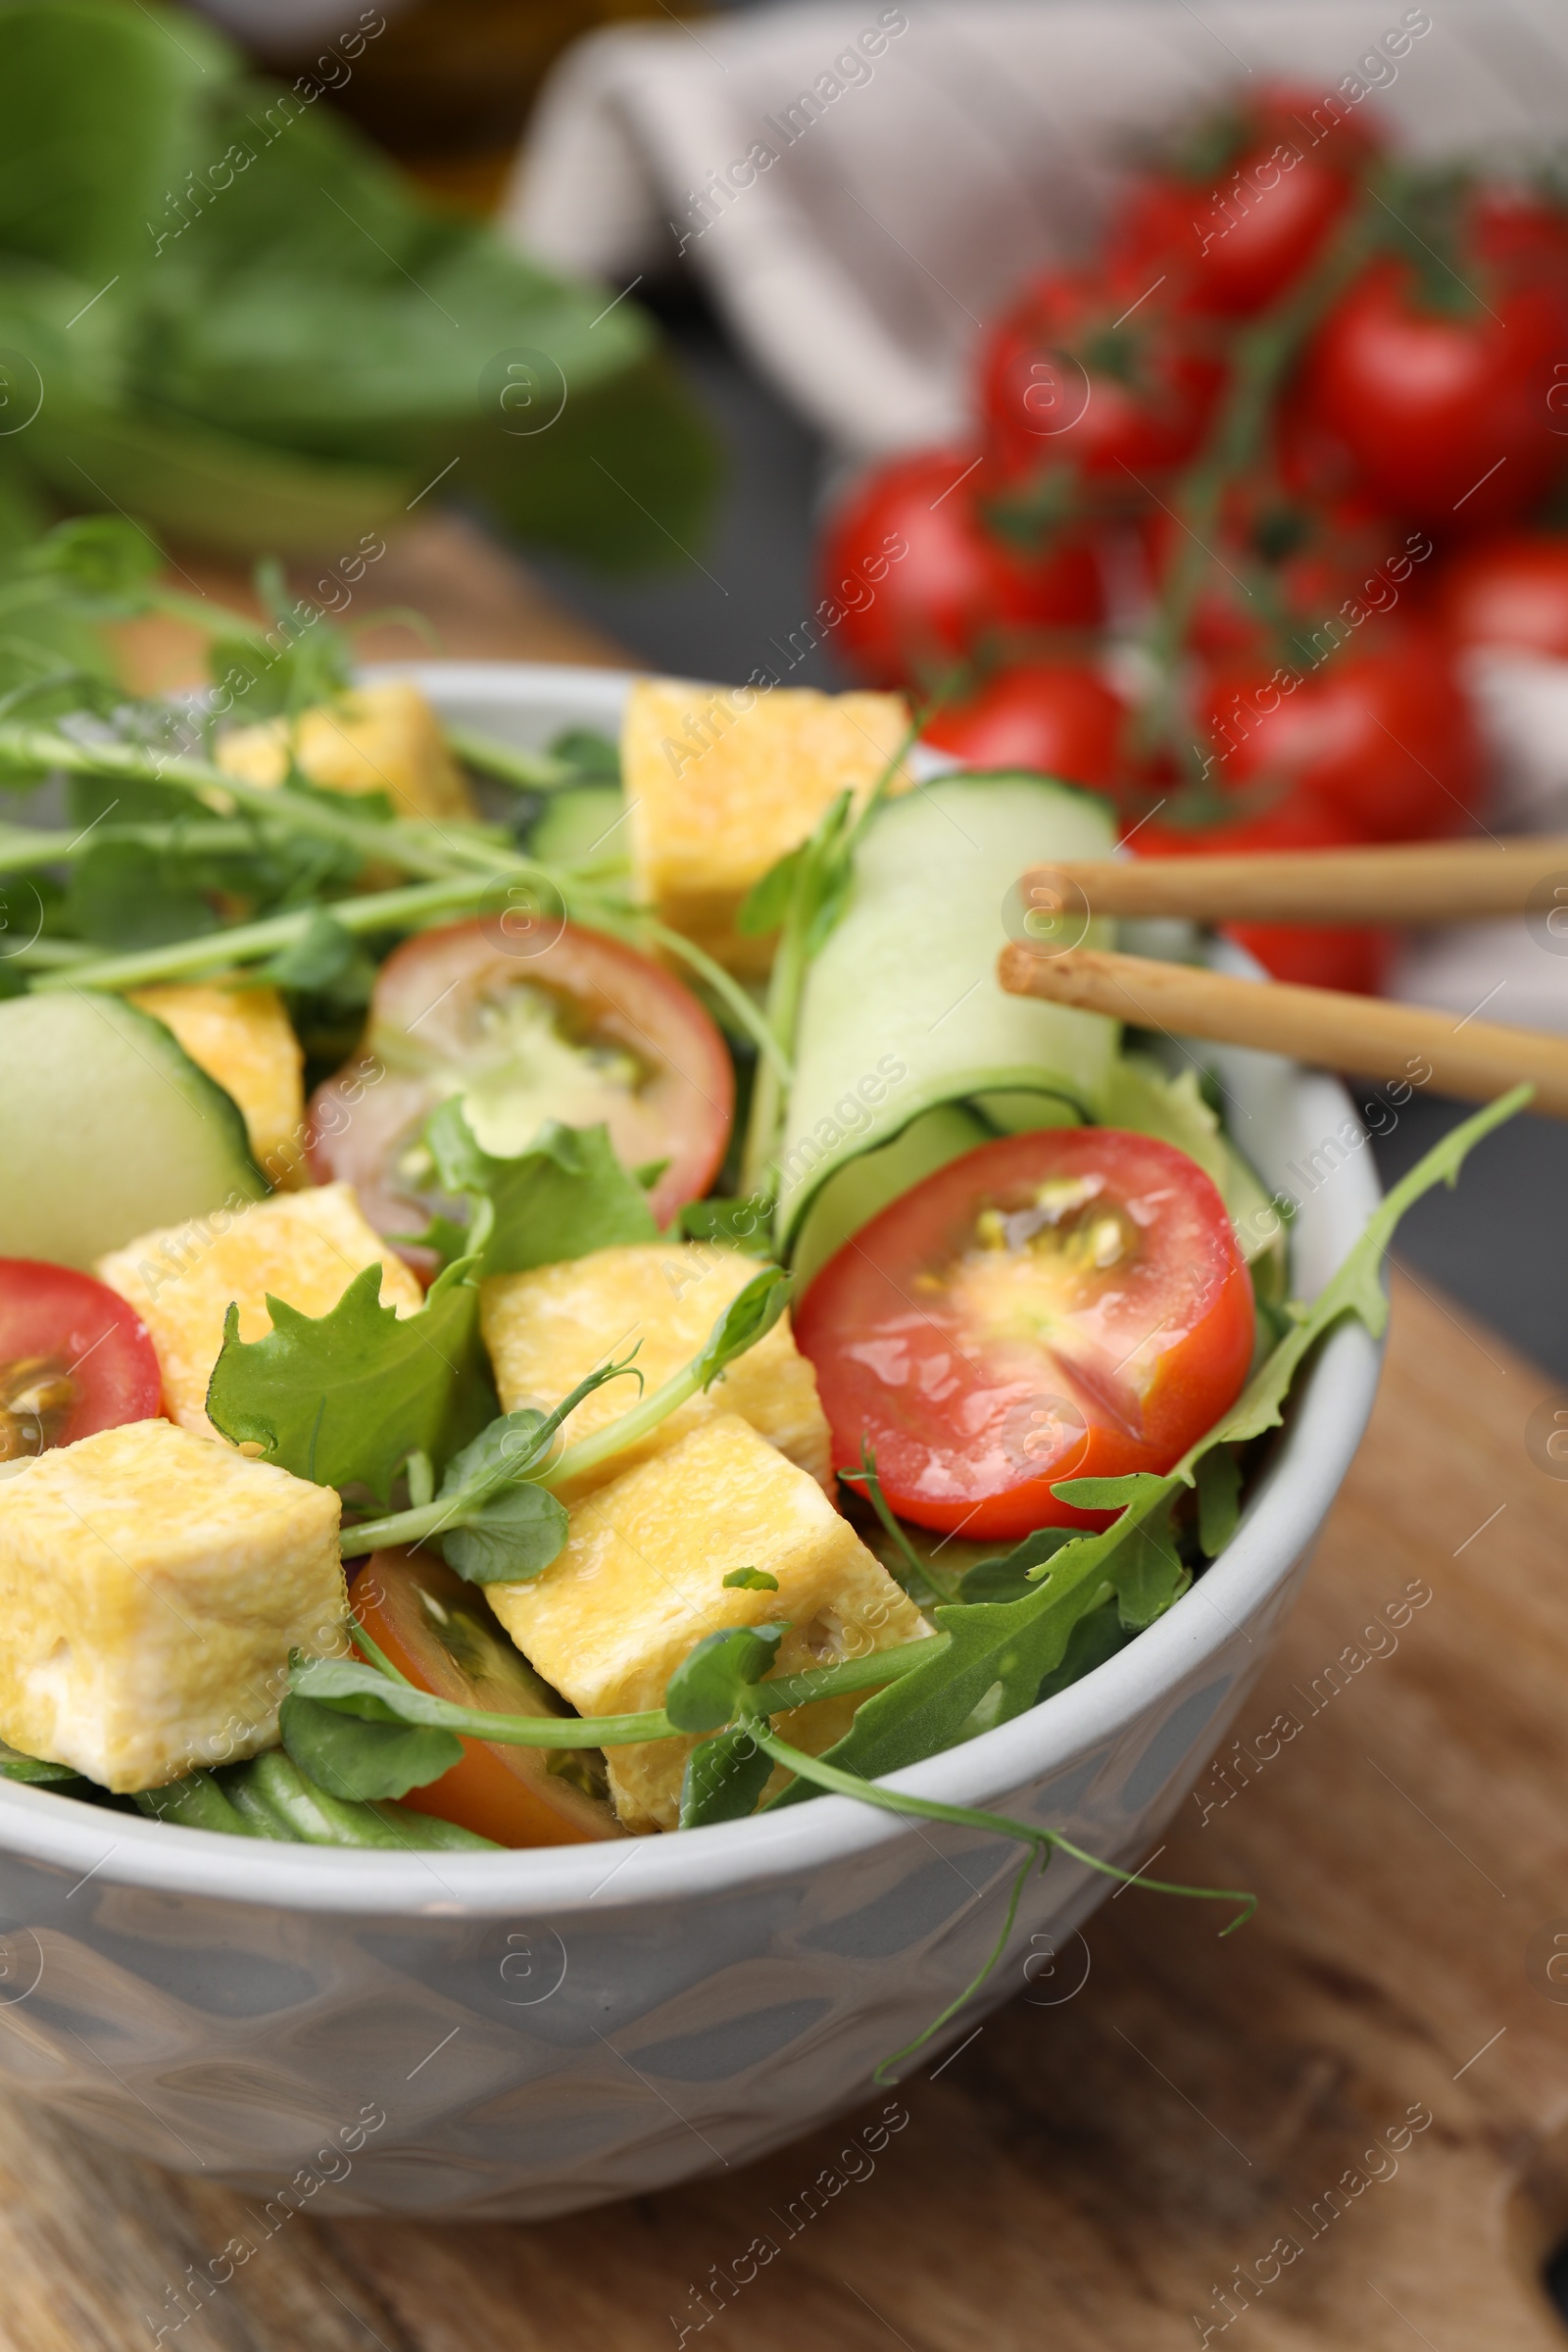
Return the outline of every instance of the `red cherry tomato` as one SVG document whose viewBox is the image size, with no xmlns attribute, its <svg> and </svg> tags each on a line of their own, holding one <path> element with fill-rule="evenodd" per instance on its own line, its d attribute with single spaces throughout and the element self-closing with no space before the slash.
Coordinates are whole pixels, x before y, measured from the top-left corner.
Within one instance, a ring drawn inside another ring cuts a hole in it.
<svg viewBox="0 0 1568 2352">
<path fill-rule="evenodd" d="M 1366 491 L 1435 529 L 1458 535 L 1515 519 L 1534 506 L 1562 469 L 1566 444 L 1555 429 L 1565 420 L 1548 407 L 1568 330 L 1561 269 L 1552 280 L 1532 263 L 1513 284 L 1472 263 L 1479 281 L 1471 308 L 1431 308 L 1422 300 L 1414 269 L 1401 259 L 1373 263 L 1327 317 L 1305 358 L 1302 383 L 1308 415 L 1351 454 Z"/>
<path fill-rule="evenodd" d="M 1083 533 L 1064 533 L 1038 558 L 1027 559 L 988 533 L 974 501 L 975 452 L 956 449 L 918 453 L 879 466 L 860 480 L 831 517 L 821 553 L 819 583 L 823 597 L 841 612 L 836 641 L 855 669 L 872 685 L 916 685 L 964 657 L 986 631 L 1094 626 L 1103 615 L 1103 593 L 1095 550 Z"/>
<path fill-rule="evenodd" d="M 1365 630 L 1409 601 L 1418 588 L 1418 567 L 1433 552 L 1430 538 L 1392 520 L 1362 496 L 1309 497 L 1271 477 L 1249 476 L 1232 485 L 1227 498 L 1185 636 L 1190 649 L 1211 660 L 1309 662 L 1341 642 L 1348 629 Z M 1142 519 L 1140 531 L 1152 593 L 1191 543 L 1173 513 L 1157 510 Z"/>
<path fill-rule="evenodd" d="M 110 1289 L 82 1273 L 46 1262 L 0 1258 L 0 1461 L 29 1456 L 125 1423 L 157 1417 L 161 1410 L 162 1375 L 151 1337 L 129 1304 Z"/>
<path fill-rule="evenodd" d="M 1098 271 L 1057 271 L 1037 278 L 984 338 L 977 368 L 992 476 L 1002 485 L 1035 479 L 1054 466 L 1066 466 L 1122 504 L 1137 496 L 1140 480 L 1185 462 L 1202 439 L 1224 379 L 1224 364 L 1202 327 L 1154 296 L 1139 304 L 1140 288 Z"/>
<path fill-rule="evenodd" d="M 1119 742 L 1126 713 L 1121 701 L 1095 670 L 1081 663 L 1019 663 L 997 672 L 975 695 L 940 707 L 924 728 L 924 740 L 981 768 L 1028 767 L 1089 787 L 1109 788 L 1117 782 Z"/>
<path fill-rule="evenodd" d="M 839 1469 L 858 1467 L 867 1443 L 892 1509 L 911 1522 L 983 1540 L 1017 1539 L 1038 1526 L 1105 1524 L 1054 1497 L 1052 1485 L 1068 1478 L 1167 1470 L 1235 1398 L 1249 1371 L 1254 1331 L 1251 1284 L 1218 1190 L 1185 1153 L 1149 1136 L 1102 1128 L 1035 1131 L 985 1145 L 942 1168 L 881 1212 L 814 1277 L 796 1315 L 796 1341 L 814 1365 Z"/>
<path fill-rule="evenodd" d="M 1277 85 L 1229 119 L 1200 129 L 1203 165 L 1144 176 L 1133 183 L 1111 227 L 1108 266 L 1148 283 L 1162 267 L 1171 272 L 1182 299 L 1194 310 L 1230 317 L 1250 315 L 1275 300 L 1317 259 L 1349 203 L 1377 143 L 1367 124 L 1336 110 L 1319 92 Z"/>
<path fill-rule="evenodd" d="M 309 1157 L 317 1181 L 351 1180 L 369 1222 L 393 1237 L 419 1230 L 439 1203 L 419 1137 L 427 1113 L 446 1096 L 460 1095 L 478 1142 L 501 1157 L 521 1152 L 547 1119 L 581 1127 L 605 1122 L 617 1154 L 629 1169 L 666 1161 L 648 1198 L 661 1224 L 708 1190 L 723 1157 L 733 1110 L 733 1067 L 718 1029 L 691 992 L 653 960 L 602 933 L 564 923 L 509 938 L 505 916 L 494 922 L 477 920 L 422 933 L 395 951 L 377 975 L 363 1052 L 312 1098 Z"/>
<path fill-rule="evenodd" d="M 439 1560 L 419 1549 L 375 1552 L 356 1567 L 350 1599 L 354 1619 L 402 1675 L 416 1688 L 479 1712 L 549 1717 L 567 1711 L 534 1672 L 491 1613 L 483 1596 Z M 582 1788 L 578 1775 L 561 1770 L 585 1756 L 464 1737 L 463 1757 L 435 1782 L 409 1790 L 401 1801 L 412 1810 L 453 1822 L 509 1848 L 531 1847 L 614 1838 L 618 1832 L 607 1802 Z"/>
<path fill-rule="evenodd" d="M 1456 644 L 1508 647 L 1559 660 L 1568 660 L 1568 533 L 1520 533 L 1479 543 L 1457 555 L 1443 573 L 1437 587 L 1436 610 L 1442 624 Z"/>
<path fill-rule="evenodd" d="M 1370 995 L 1380 991 L 1392 949 L 1391 936 L 1381 930 L 1324 925 L 1235 924 L 1224 926 L 1225 934 L 1254 956 L 1275 979 Z M 1298 791 L 1263 815 L 1202 829 L 1179 830 L 1153 819 L 1138 827 L 1129 844 L 1138 855 L 1149 857 L 1239 854 L 1337 848 L 1360 844 L 1367 836 L 1339 812 L 1308 792 Z"/>
<path fill-rule="evenodd" d="M 1469 707 L 1455 675 L 1451 655 L 1435 630 L 1415 624 L 1384 623 L 1375 642 L 1350 635 L 1315 668 L 1218 674 L 1200 699 L 1200 725 L 1216 758 L 1211 779 L 1228 793 L 1276 786 L 1305 789 L 1341 813 L 1364 838 L 1389 841 L 1425 838 L 1459 831 L 1483 805 L 1481 757 Z"/>
</svg>

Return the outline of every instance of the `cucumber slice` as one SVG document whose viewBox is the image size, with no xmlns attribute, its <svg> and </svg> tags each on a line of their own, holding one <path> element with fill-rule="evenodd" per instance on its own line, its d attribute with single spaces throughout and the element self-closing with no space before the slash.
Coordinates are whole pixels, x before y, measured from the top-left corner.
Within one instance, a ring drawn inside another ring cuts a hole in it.
<svg viewBox="0 0 1568 2352">
<path fill-rule="evenodd" d="M 976 1101 L 1006 1113 L 992 1128 L 1031 1123 L 1026 1102 L 1039 1104 L 1039 1118 L 1097 1116 L 1117 1054 L 1118 1025 L 1107 1018 L 1003 993 L 996 976 L 997 956 L 1006 942 L 1004 903 L 1025 867 L 1058 858 L 1105 857 L 1113 847 L 1112 817 L 1097 797 L 1040 776 L 1017 773 L 949 775 L 882 806 L 858 850 L 852 903 L 807 977 L 780 1172 L 778 1246 L 789 1250 L 811 1202 L 832 1177 L 943 1104 Z M 1109 927 L 1096 923 L 1086 936 L 1090 944 L 1109 944 Z"/>
<path fill-rule="evenodd" d="M 628 867 L 629 852 L 625 817 L 628 806 L 619 787 L 612 785 L 589 785 L 564 788 L 553 795 L 532 829 L 528 847 L 546 864 L 574 867 L 584 872 L 599 874 Z"/>
<path fill-rule="evenodd" d="M 52 992 L 0 1002 L 0 1253 L 88 1268 L 99 1255 L 156 1228 L 265 1197 L 268 1187 L 250 1152 L 243 1119 L 232 1099 L 187 1056 L 164 1023 L 111 995 Z"/>
<path fill-rule="evenodd" d="M 1102 1122 L 1151 1134 L 1182 1150 L 1208 1174 L 1225 1202 L 1244 1254 L 1250 1265 L 1272 1252 L 1284 1259 L 1284 1228 L 1260 1180 L 1223 1131 L 1218 1118 L 1200 1093 L 1197 1068 L 1190 1065 L 1173 1075 L 1146 1054 L 1130 1054 L 1120 1059 L 1105 1091 Z"/>
</svg>

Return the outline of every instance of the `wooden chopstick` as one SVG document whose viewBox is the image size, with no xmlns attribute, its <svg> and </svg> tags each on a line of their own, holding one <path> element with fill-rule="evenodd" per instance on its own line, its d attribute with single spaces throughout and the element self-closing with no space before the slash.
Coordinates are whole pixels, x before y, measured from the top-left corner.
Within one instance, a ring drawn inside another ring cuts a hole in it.
<svg viewBox="0 0 1568 2352">
<path fill-rule="evenodd" d="M 1496 842 L 1462 841 L 1245 855 L 1082 860 L 1032 868 L 1020 880 L 1023 906 L 1043 913 L 1187 917 L 1201 922 L 1237 921 L 1351 924 L 1437 923 L 1523 912 L 1536 904 L 1551 911 L 1551 883 L 1562 882 L 1561 906 L 1568 911 L 1568 837 L 1519 836 Z"/>
<path fill-rule="evenodd" d="M 1409 1081 L 1424 1062 L 1418 1083 L 1430 1083 L 1437 1092 L 1474 1101 L 1490 1101 L 1524 1080 L 1536 1087 L 1534 1109 L 1568 1118 L 1568 1037 L 1487 1023 L 1417 1005 L 1271 981 L 1265 985 L 1161 960 L 1080 948 L 1051 956 L 1009 944 L 999 957 L 999 977 L 1004 990 L 1099 1012 L 1132 1024 L 1277 1053 L 1310 1064 L 1378 1081 Z"/>
</svg>

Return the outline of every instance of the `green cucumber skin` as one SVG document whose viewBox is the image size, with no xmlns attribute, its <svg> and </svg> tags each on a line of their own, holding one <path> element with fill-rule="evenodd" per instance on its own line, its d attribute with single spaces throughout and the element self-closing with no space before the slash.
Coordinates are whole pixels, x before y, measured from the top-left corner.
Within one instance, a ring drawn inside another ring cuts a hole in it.
<svg viewBox="0 0 1568 2352">
<path fill-rule="evenodd" d="M 978 1096 L 1037 1093 L 1066 1100 L 1077 1116 L 1096 1117 L 1116 1057 L 1119 1026 L 1105 1017 L 1004 994 L 996 977 L 997 955 L 1007 942 L 1003 904 L 1025 867 L 1057 859 L 1107 857 L 1114 844 L 1114 819 L 1096 797 L 1033 774 L 950 775 L 883 805 L 860 843 L 852 904 L 812 964 L 806 986 L 781 1164 L 777 1241 L 788 1251 L 813 1198 L 835 1173 L 943 1105 Z M 1085 936 L 1091 944 L 1110 944 L 1105 927 L 1094 924 Z"/>
<path fill-rule="evenodd" d="M 243 1119 L 230 1096 L 186 1055 L 165 1024 L 115 996 L 53 992 L 0 1002 L 0 1253 L 90 1269 L 96 1258 L 145 1233 L 266 1197 L 268 1186 L 251 1153 Z"/>
</svg>

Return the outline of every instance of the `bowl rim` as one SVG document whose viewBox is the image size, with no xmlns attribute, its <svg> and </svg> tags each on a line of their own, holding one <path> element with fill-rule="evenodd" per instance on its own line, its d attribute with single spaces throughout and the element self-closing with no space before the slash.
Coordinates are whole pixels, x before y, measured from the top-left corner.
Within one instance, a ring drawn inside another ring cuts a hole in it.
<svg viewBox="0 0 1568 2352">
<path fill-rule="evenodd" d="M 0 1781 L 0 1852 L 108 1885 L 296 1911 L 357 1917 L 563 1916 L 598 1905 L 598 1917 L 755 1887 L 871 1853 L 914 1833 L 914 1823 L 847 1797 L 825 1794 L 799 1808 L 660 1837 L 479 1854 L 416 1848 L 406 1853 L 276 1844 L 111 1813 L 46 1788 Z M 1359 1445 L 1375 1396 L 1383 1347 L 1357 1320 L 1332 1328 L 1292 1396 L 1288 1420 L 1228 1545 L 1170 1610 L 1103 1664 L 1048 1701 L 952 1750 L 886 1776 L 887 1787 L 945 1803 L 982 1805 L 1111 1744 L 1142 1717 L 1157 1718 L 1281 1587 L 1315 1537 Z M 378 664 L 360 673 L 368 680 L 402 676 L 459 697 L 484 690 L 523 708 L 560 697 L 609 701 L 644 672 L 587 665 L 457 662 Z M 1342 1258 L 1381 1195 L 1369 1153 L 1358 1152 L 1335 1172 L 1349 1181 L 1300 1204 L 1303 1218 L 1327 1220 L 1333 1264 Z M 1320 1091 L 1339 1123 L 1355 1115 L 1339 1082 L 1298 1070 L 1292 1095 Z"/>
</svg>

